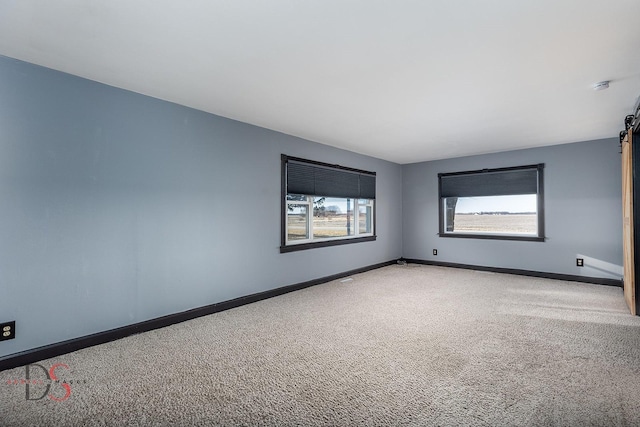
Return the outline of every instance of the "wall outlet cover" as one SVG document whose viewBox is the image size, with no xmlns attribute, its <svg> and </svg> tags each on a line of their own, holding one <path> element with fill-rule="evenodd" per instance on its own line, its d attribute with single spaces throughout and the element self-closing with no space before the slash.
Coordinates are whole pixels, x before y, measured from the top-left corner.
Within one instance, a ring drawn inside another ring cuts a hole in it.
<svg viewBox="0 0 640 427">
<path fill-rule="evenodd" d="M 15 321 L 12 321 L 8 322 L 0 323 L 0 341 L 8 340 L 11 339 L 15 338 Z"/>
</svg>

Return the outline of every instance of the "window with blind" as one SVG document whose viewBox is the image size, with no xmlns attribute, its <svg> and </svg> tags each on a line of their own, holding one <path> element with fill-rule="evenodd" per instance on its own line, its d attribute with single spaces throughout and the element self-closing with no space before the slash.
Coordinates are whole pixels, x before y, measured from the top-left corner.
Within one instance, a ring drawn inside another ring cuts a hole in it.
<svg viewBox="0 0 640 427">
<path fill-rule="evenodd" d="M 516 240 L 544 241 L 544 221 L 543 164 L 523 166 L 439 174 L 439 236 L 444 237 L 459 237 Z"/>
<path fill-rule="evenodd" d="M 312 248 L 375 240 L 375 205 L 376 173 L 372 172 L 318 162 L 282 155 L 282 178 L 281 253 Z"/>
</svg>

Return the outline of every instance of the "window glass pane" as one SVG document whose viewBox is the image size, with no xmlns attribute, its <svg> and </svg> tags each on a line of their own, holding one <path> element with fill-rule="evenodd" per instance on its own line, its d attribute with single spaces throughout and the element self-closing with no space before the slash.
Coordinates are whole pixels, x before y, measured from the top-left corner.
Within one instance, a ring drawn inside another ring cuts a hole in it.
<svg viewBox="0 0 640 427">
<path fill-rule="evenodd" d="M 359 233 L 362 234 L 368 233 L 372 233 L 372 207 L 369 200 L 358 200 L 359 211 L 358 215 L 359 227 Z"/>
<path fill-rule="evenodd" d="M 353 209 L 354 199 L 322 197 L 315 197 L 313 200 L 313 239 L 320 239 L 353 236 L 355 233 L 355 228 L 353 216 Z"/>
<path fill-rule="evenodd" d="M 308 205 L 296 204 L 287 204 L 287 239 L 290 241 L 309 239 L 308 218 Z"/>
<path fill-rule="evenodd" d="M 445 224 L 445 233 L 478 233 L 524 235 L 537 235 L 537 197 L 534 193 L 530 195 L 496 196 L 476 197 L 453 197 L 445 198 L 443 203 Z"/>
<path fill-rule="evenodd" d="M 288 193 L 286 197 L 287 200 L 290 201 L 306 201 L 308 196 L 299 194 L 292 194 Z"/>
</svg>

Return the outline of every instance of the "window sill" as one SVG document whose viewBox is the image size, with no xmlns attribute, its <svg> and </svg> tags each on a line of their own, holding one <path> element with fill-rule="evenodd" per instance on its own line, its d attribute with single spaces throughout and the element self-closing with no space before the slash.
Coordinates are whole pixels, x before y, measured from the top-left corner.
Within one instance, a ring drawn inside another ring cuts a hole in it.
<svg viewBox="0 0 640 427">
<path fill-rule="evenodd" d="M 322 241 L 318 242 L 314 242 L 299 244 L 294 244 L 280 247 L 280 253 L 285 253 L 316 248 L 334 246 L 357 243 L 371 241 L 376 241 L 376 235 L 371 236 L 352 238 Z"/>
<path fill-rule="evenodd" d="M 499 240 L 522 241 L 544 242 L 546 237 L 532 236 L 505 235 L 489 234 L 477 234 L 467 233 L 469 234 L 461 233 L 439 233 L 439 237 L 456 238 L 467 238 L 478 239 Z"/>
</svg>

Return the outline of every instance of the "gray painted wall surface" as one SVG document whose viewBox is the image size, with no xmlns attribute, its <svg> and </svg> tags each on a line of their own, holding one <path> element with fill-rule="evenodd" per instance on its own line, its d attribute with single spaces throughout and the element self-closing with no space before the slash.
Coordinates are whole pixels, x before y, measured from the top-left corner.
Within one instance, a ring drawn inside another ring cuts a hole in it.
<svg viewBox="0 0 640 427">
<path fill-rule="evenodd" d="M 619 279 L 622 275 L 621 166 L 618 140 L 614 138 L 602 140 L 412 164 L 403 166 L 403 256 L 409 258 L 566 274 Z M 438 173 L 525 165 L 545 163 L 544 175 L 545 185 L 545 224 L 547 240 L 543 242 L 530 242 L 438 237 Z M 585 258 L 585 268 L 576 267 L 577 257 Z M 439 250 L 437 256 L 431 255 L 434 248 Z"/>
<path fill-rule="evenodd" d="M 138 322 L 181 311 L 399 258 L 402 250 L 401 196 L 402 171 L 399 165 L 293 137 L 6 58 L 0 56 L 0 321 L 16 320 L 17 339 L 0 342 L 0 357 L 13 353 Z M 280 254 L 280 153 L 377 172 L 377 241 Z"/>
</svg>

